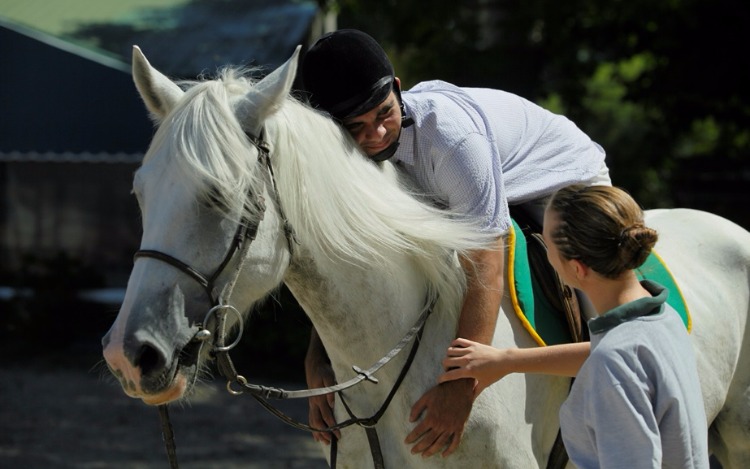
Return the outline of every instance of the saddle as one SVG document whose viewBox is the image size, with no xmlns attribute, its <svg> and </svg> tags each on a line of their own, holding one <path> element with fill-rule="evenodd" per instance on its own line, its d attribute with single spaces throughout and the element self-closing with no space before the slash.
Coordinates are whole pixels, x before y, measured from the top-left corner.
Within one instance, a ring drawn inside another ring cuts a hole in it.
<svg viewBox="0 0 750 469">
<path fill-rule="evenodd" d="M 521 209 L 514 206 L 511 210 L 515 230 L 520 231 L 516 236 L 524 236 L 526 251 L 534 295 L 542 297 L 534 300 L 541 307 L 552 311 L 565 329 L 566 326 L 569 337 L 557 342 L 580 342 L 589 340 L 588 331 L 582 318 L 581 308 L 575 291 L 561 279 L 548 260 L 546 245 L 541 234 L 543 228 Z M 515 289 L 515 284 L 510 286 Z"/>
</svg>

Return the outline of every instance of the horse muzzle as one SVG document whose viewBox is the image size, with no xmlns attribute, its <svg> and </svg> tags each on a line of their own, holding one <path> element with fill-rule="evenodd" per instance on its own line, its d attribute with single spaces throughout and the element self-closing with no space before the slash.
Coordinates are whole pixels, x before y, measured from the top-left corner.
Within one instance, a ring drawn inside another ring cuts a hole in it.
<svg viewBox="0 0 750 469">
<path fill-rule="evenodd" d="M 184 312 L 184 302 L 179 288 L 175 288 L 170 292 L 168 303 L 156 308 L 149 307 L 135 308 L 128 307 L 124 304 L 117 319 L 108 333 L 102 339 L 104 358 L 110 370 L 119 381 L 128 396 L 141 399 L 148 404 L 157 405 L 180 399 L 189 391 L 196 379 L 202 343 L 198 329 L 189 325 Z M 161 319 L 158 321 L 143 321 L 133 317 L 134 313 Z M 154 314 L 158 310 L 162 314 Z"/>
<path fill-rule="evenodd" d="M 151 344 L 144 342 L 132 347 L 119 347 L 110 342 L 104 349 L 104 357 L 111 372 L 117 378 L 126 394 L 130 397 L 142 399 L 148 405 L 159 405 L 181 399 L 188 393 L 197 377 L 200 348 L 200 344 L 192 341 L 180 350 L 167 355 Z M 138 351 L 132 358 L 127 358 L 128 354 L 123 352 L 127 348 L 132 348 Z M 167 360 L 167 356 L 173 357 Z"/>
</svg>

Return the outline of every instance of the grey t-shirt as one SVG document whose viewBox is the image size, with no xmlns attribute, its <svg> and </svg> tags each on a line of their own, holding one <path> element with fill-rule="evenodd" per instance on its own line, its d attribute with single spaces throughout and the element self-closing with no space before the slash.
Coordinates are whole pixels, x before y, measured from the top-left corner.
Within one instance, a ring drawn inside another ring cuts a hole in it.
<svg viewBox="0 0 750 469">
<path fill-rule="evenodd" d="M 591 353 L 579 371 L 568 398 L 561 407 L 560 418 L 563 440 L 571 460 L 578 468 L 708 468 L 707 423 L 694 354 L 686 329 L 677 312 L 666 303 L 667 290 L 654 282 L 643 281 L 642 285 L 654 296 L 637 300 L 614 309 L 588 322 L 591 335 Z"/>
</svg>

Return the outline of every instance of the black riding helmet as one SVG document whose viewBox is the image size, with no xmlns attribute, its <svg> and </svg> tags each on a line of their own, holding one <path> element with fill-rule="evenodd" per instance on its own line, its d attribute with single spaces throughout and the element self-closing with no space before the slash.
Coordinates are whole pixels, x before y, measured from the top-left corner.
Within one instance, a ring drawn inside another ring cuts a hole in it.
<svg viewBox="0 0 750 469">
<path fill-rule="evenodd" d="M 305 55 L 302 65 L 302 78 L 305 89 L 310 95 L 310 100 L 312 105 L 331 114 L 335 119 L 342 120 L 365 113 L 386 99 L 392 88 L 395 76 L 393 67 L 384 50 L 373 38 L 361 31 L 350 29 L 343 29 L 323 35 L 314 43 Z"/>
</svg>

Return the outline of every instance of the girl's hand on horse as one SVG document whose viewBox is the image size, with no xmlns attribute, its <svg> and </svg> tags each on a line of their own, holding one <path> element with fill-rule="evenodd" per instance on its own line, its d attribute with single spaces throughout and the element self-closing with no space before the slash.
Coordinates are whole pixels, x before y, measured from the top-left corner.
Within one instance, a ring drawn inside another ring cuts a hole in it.
<svg viewBox="0 0 750 469">
<path fill-rule="evenodd" d="M 475 396 L 479 395 L 485 388 L 509 374 L 509 370 L 505 369 L 507 351 L 465 339 L 459 338 L 452 342 L 443 361 L 443 367 L 447 371 L 438 377 L 439 383 L 465 378 L 474 378 L 477 382 L 475 386 Z"/>
</svg>

